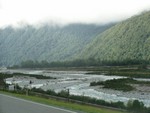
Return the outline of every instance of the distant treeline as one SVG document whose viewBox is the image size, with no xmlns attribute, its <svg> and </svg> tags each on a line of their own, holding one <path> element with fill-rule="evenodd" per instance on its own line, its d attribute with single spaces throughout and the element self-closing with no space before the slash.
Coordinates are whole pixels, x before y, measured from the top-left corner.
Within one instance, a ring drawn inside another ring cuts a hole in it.
<svg viewBox="0 0 150 113">
<path fill-rule="evenodd" d="M 141 60 L 131 60 L 129 59 L 121 61 L 103 61 L 90 58 L 91 59 L 81 60 L 83 59 L 78 59 L 71 61 L 61 61 L 63 62 L 58 61 L 52 62 L 48 62 L 44 60 L 45 61 L 39 61 L 41 62 L 37 61 L 29 60 L 21 62 L 21 64 L 19 65 L 15 65 L 10 68 L 41 68 L 56 67 L 81 67 L 96 66 L 117 66 L 132 65 L 140 65 L 142 69 L 143 67 L 144 69 L 147 64 L 150 64 L 150 62 L 149 61 Z"/>
</svg>

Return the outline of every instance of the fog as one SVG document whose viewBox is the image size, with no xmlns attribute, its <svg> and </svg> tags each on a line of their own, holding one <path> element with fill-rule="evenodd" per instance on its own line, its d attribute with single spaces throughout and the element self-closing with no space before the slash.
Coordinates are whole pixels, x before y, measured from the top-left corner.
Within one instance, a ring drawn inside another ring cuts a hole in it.
<svg viewBox="0 0 150 113">
<path fill-rule="evenodd" d="M 31 24 L 31 25 L 47 23 L 55 23 L 63 25 L 73 23 L 85 23 L 104 24 L 112 22 L 116 22 L 121 21 L 146 10 L 150 10 L 150 0 L 1 0 L 0 3 L 0 27 L 9 25 L 18 26 L 26 24 Z"/>
</svg>

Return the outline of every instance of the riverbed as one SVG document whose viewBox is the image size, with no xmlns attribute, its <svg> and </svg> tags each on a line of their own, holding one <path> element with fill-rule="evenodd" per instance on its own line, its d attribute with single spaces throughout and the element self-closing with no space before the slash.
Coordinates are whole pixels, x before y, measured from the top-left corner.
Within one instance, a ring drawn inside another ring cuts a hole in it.
<svg viewBox="0 0 150 113">
<path fill-rule="evenodd" d="M 142 101 L 145 105 L 146 106 L 150 106 L 150 88 L 148 88 L 148 86 L 146 90 L 136 90 L 128 92 L 125 92 L 108 89 L 105 89 L 99 86 L 93 87 L 90 86 L 90 82 L 97 81 L 106 81 L 106 80 L 122 78 L 123 77 L 117 76 L 111 76 L 87 74 L 86 75 L 87 71 L 63 71 L 43 70 L 27 70 L 21 69 L 23 70 L 17 69 L 19 70 L 0 70 L 0 72 L 7 73 L 16 73 L 33 74 L 37 75 L 38 74 L 45 76 L 55 77 L 57 79 L 49 79 L 43 80 L 27 77 L 22 78 L 16 77 L 7 79 L 7 82 L 11 84 L 12 81 L 18 84 L 19 86 L 24 87 L 28 85 L 30 88 L 37 87 L 35 88 L 40 88 L 46 91 L 47 90 L 54 90 L 55 92 L 59 92 L 63 90 L 69 90 L 70 94 L 77 95 L 87 96 L 95 98 L 104 100 L 110 102 L 114 102 L 121 101 L 127 104 L 128 100 L 134 100 L 136 99 Z M 150 81 L 150 79 L 144 79 L 140 78 L 142 79 L 137 79 L 139 80 Z M 137 85 L 137 88 L 144 87 L 141 89 L 146 88 L 146 87 L 142 86 L 138 87 Z M 30 81 L 34 82 L 31 84 L 29 84 Z"/>
</svg>

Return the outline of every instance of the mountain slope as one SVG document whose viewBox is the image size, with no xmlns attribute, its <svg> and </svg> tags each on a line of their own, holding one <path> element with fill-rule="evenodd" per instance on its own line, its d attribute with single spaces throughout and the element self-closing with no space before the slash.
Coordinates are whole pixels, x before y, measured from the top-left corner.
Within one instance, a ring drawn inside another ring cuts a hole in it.
<svg viewBox="0 0 150 113">
<path fill-rule="evenodd" d="M 94 58 L 103 61 L 114 61 L 133 60 L 150 60 L 150 12 L 146 12 L 146 13 L 132 17 L 127 20 L 115 25 L 101 34 L 97 35 L 95 39 L 89 44 L 87 46 L 81 53 L 81 55 L 79 55 L 79 58 L 86 59 L 90 58 Z"/>
<path fill-rule="evenodd" d="M 79 53 L 93 38 L 94 37 L 99 33 L 101 33 L 112 26 L 113 25 L 108 25 L 98 26 L 90 24 L 71 24 L 63 27 L 53 26 L 44 25 L 46 26 L 44 26 L 39 28 L 35 28 L 31 26 L 27 26 L 22 28 L 15 29 L 11 27 L 8 27 L 4 29 L 0 29 L 0 65 L 12 65 L 20 63 L 21 61 L 32 60 L 36 60 L 38 61 L 45 60 L 50 62 L 60 60 L 58 61 L 68 60 L 72 59 L 72 57 Z"/>
</svg>

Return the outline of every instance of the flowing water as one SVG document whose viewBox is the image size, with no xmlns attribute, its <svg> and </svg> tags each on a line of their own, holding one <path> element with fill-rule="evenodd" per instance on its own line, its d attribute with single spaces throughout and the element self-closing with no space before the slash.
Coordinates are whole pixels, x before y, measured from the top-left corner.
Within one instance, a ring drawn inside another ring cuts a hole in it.
<svg viewBox="0 0 150 113">
<path fill-rule="evenodd" d="M 69 89 L 70 94 L 78 95 L 87 96 L 95 98 L 104 100 L 110 102 L 112 101 L 113 102 L 121 101 L 127 103 L 129 99 L 130 100 L 134 100 L 137 99 L 141 101 L 146 105 L 144 106 L 150 106 L 150 91 L 142 93 L 137 91 L 124 92 L 107 89 L 105 89 L 98 87 L 90 87 L 90 82 L 97 81 L 105 81 L 105 80 L 122 78 L 123 77 L 115 76 L 96 75 L 92 75 L 86 74 L 88 72 L 84 71 L 57 71 L 39 70 L 0 70 L 2 73 L 2 71 L 8 73 L 16 73 L 35 74 L 41 74 L 45 76 L 49 76 L 57 78 L 58 79 L 40 80 L 31 78 L 13 78 L 13 80 L 15 79 L 16 83 L 22 87 L 23 87 L 28 84 L 31 79 L 33 82 L 32 86 L 29 87 L 34 87 L 41 88 L 44 90 L 48 90 L 50 89 L 55 91 L 58 92 L 62 90 L 67 90 Z M 150 79 L 144 79 L 143 80 L 142 78 L 137 80 L 141 81 L 150 81 Z M 8 78 L 7 80 L 9 84 L 12 80 L 12 78 Z"/>
</svg>

